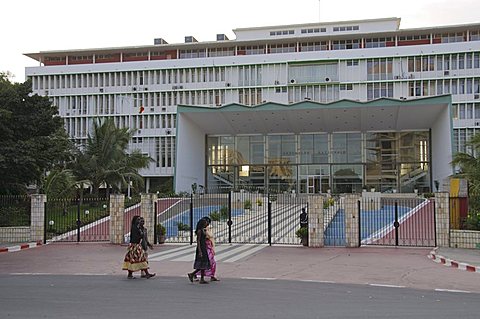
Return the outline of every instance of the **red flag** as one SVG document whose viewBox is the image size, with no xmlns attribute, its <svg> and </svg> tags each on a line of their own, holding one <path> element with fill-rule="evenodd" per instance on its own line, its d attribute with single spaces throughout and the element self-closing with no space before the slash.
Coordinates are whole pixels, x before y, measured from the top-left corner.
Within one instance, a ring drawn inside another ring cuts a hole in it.
<svg viewBox="0 0 480 319">
<path fill-rule="evenodd" d="M 142 106 L 140 106 L 139 111 L 140 114 L 144 112 L 145 108 Z"/>
</svg>

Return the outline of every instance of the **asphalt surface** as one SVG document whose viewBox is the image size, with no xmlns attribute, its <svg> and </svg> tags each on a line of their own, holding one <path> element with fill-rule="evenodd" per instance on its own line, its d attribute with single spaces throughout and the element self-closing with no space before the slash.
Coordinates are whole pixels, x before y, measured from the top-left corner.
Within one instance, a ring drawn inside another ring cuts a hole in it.
<svg viewBox="0 0 480 319">
<path fill-rule="evenodd" d="M 332 318 L 336 319 L 355 318 L 478 318 L 478 305 L 480 295 L 433 291 L 427 291 L 404 288 L 280 280 L 263 280 L 229 279 L 207 285 L 192 284 L 186 278 L 172 277 L 155 277 L 151 279 L 129 280 L 122 276 L 60 275 L 0 275 L 0 305 L 2 318 L 129 318 L 169 318 L 173 319 L 206 318 Z"/>
</svg>

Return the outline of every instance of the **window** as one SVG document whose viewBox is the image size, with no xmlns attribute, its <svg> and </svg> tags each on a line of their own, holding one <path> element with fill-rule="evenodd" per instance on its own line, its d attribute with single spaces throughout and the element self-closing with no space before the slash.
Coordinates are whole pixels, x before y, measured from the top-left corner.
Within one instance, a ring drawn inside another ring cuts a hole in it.
<svg viewBox="0 0 480 319">
<path fill-rule="evenodd" d="M 273 54 L 277 53 L 281 53 L 296 52 L 296 45 L 295 43 L 291 43 L 289 44 L 274 44 L 270 45 L 270 53 L 274 53 Z"/>
<path fill-rule="evenodd" d="M 389 80 L 393 79 L 392 68 L 393 70 L 393 59 L 390 58 L 386 59 L 367 59 L 367 80 L 371 81 L 372 80 Z"/>
<path fill-rule="evenodd" d="M 295 33 L 294 30 L 283 30 L 279 31 L 270 31 L 270 36 L 274 36 L 289 35 L 293 35 Z"/>
<path fill-rule="evenodd" d="M 359 65 L 359 61 L 357 60 L 347 60 L 346 65 L 349 66 L 357 66 Z"/>
<path fill-rule="evenodd" d="M 371 100 L 381 98 L 387 97 L 392 98 L 393 96 L 393 83 L 370 83 L 368 84 L 367 85 L 367 100 Z"/>
<path fill-rule="evenodd" d="M 353 90 L 353 85 L 351 84 L 341 84 L 340 86 L 340 90 L 342 91 L 349 90 Z"/>
<path fill-rule="evenodd" d="M 372 48 L 385 47 L 387 46 L 387 42 L 393 43 L 394 42 L 393 38 L 389 38 L 391 37 L 387 38 L 379 38 L 365 39 L 365 47 L 368 48 Z"/>
<path fill-rule="evenodd" d="M 328 50 L 328 42 L 324 41 L 325 42 L 312 42 L 300 43 L 300 51 L 302 52 L 313 51 L 317 51 Z"/>
</svg>

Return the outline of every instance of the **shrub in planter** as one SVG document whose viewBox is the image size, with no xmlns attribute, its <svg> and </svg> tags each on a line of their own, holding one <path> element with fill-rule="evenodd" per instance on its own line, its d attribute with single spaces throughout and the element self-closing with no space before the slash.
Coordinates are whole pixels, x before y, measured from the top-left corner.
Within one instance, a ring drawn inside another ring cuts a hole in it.
<svg viewBox="0 0 480 319">
<path fill-rule="evenodd" d="M 177 222 L 177 230 L 180 231 L 190 231 L 190 226 L 187 224 L 181 222 Z"/>
<path fill-rule="evenodd" d="M 304 246 L 308 246 L 308 228 L 306 227 L 300 227 L 296 232 L 296 236 L 301 239 L 301 241 Z"/>
<path fill-rule="evenodd" d="M 258 207 L 259 205 L 259 207 L 263 205 L 263 202 L 261 198 L 258 198 L 256 201 Z"/>
<path fill-rule="evenodd" d="M 244 209 L 251 209 L 252 205 L 252 202 L 248 199 L 244 201 Z"/>
<path fill-rule="evenodd" d="M 157 241 L 160 245 L 161 244 L 165 243 L 166 232 L 166 228 L 161 224 L 157 224 L 156 227 L 156 231 Z"/>
</svg>

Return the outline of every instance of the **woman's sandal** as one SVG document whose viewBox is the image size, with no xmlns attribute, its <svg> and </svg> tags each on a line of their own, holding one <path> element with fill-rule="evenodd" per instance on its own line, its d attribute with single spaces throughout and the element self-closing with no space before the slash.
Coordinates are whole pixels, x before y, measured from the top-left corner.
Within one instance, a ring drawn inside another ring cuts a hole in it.
<svg viewBox="0 0 480 319">
<path fill-rule="evenodd" d="M 193 284 L 194 279 L 194 275 L 190 273 L 187 273 L 187 275 L 191 283 L 192 282 Z"/>
<path fill-rule="evenodd" d="M 136 279 L 136 277 L 132 276 L 127 276 L 128 279 Z"/>
<path fill-rule="evenodd" d="M 213 281 L 211 282 L 216 281 L 221 281 L 219 279 L 215 277 L 211 277 L 210 281 Z"/>
<path fill-rule="evenodd" d="M 150 278 L 154 277 L 156 274 L 157 273 L 149 273 L 145 275 L 145 278 L 149 279 Z"/>
</svg>

